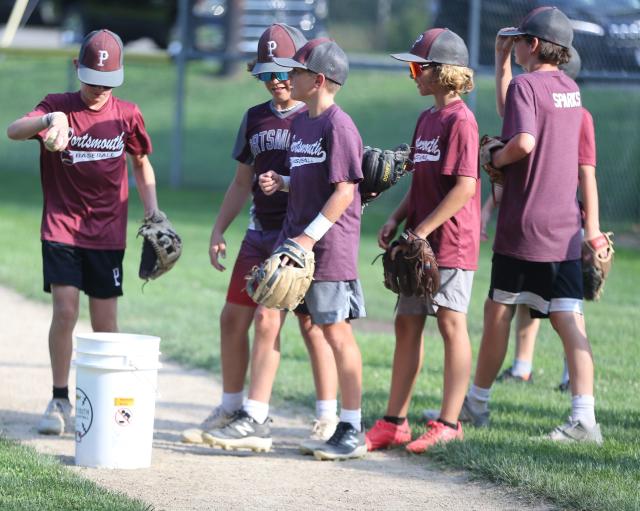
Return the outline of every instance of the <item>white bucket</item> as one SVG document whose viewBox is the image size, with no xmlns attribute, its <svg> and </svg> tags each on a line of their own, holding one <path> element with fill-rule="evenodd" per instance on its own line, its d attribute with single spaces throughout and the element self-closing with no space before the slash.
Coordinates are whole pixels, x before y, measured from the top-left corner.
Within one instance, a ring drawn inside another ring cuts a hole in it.
<svg viewBox="0 0 640 511">
<path fill-rule="evenodd" d="M 159 361 L 159 337 L 120 333 L 90 333 L 76 336 L 77 343 L 75 364 L 76 368 L 76 440 L 75 461 L 78 466 L 130 469 L 149 467 L 151 463 L 155 402 L 157 387 L 157 372 L 161 365 Z"/>
</svg>

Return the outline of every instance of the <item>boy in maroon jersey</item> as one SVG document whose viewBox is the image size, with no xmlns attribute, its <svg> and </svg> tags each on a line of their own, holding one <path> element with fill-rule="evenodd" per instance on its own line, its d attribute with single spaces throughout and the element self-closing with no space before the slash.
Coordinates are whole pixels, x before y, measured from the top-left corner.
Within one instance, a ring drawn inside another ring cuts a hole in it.
<svg viewBox="0 0 640 511">
<path fill-rule="evenodd" d="M 421 96 L 434 96 L 434 105 L 422 112 L 417 121 L 412 144 L 413 176 L 410 190 L 380 230 L 378 240 L 381 247 L 387 249 L 399 225 L 406 220 L 405 228 L 413 230 L 419 236 L 428 239 L 437 257 L 442 284 L 433 297 L 399 296 L 395 320 L 396 342 L 387 412 L 366 434 L 368 450 L 382 449 L 406 443 L 406 450 L 413 453 L 422 453 L 436 444 L 464 438 L 458 418 L 471 371 L 471 349 L 466 319 L 475 271 L 478 266 L 480 225 L 480 183 L 478 167 L 478 128 L 474 115 L 462 100 L 460 95 L 473 89 L 473 72 L 468 67 L 468 52 L 464 41 L 448 29 L 434 28 L 420 35 L 409 52 L 391 56 L 409 64 L 411 75 Z M 444 380 L 441 410 L 434 419 L 428 421 L 426 432 L 413 441 L 407 417 L 413 387 L 422 365 L 424 339 L 423 330 L 427 316 L 435 316 L 445 347 Z"/>
<path fill-rule="evenodd" d="M 38 426 L 39 433 L 59 435 L 72 429 L 71 416 L 72 408 L 68 396 L 68 379 L 72 348 L 72 333 L 78 317 L 80 289 L 89 297 L 90 318 L 94 331 L 117 332 L 117 297 L 122 295 L 123 274 L 122 269 L 126 235 L 128 188 L 126 152 L 130 155 L 138 192 L 143 203 L 145 216 L 150 216 L 158 209 L 154 172 L 148 157 L 152 150 L 151 141 L 146 131 L 142 115 L 137 105 L 112 96 L 112 88 L 122 85 L 124 77 L 122 42 L 117 35 L 107 30 L 98 30 L 87 35 L 83 41 L 78 59 L 73 59 L 81 85 L 79 92 L 48 95 L 30 112 L 10 125 L 6 132 L 12 140 L 38 139 L 40 145 L 40 166 L 44 203 L 41 231 L 44 283 L 44 290 L 52 294 L 53 314 L 49 335 L 49 346 L 53 378 L 53 396 Z"/>
<path fill-rule="evenodd" d="M 200 427 L 186 430 L 181 436 L 184 443 L 203 443 L 202 431 L 225 427 L 242 407 L 244 383 L 249 362 L 249 344 L 248 331 L 253 321 L 257 305 L 245 291 L 246 277 L 253 266 L 261 264 L 273 251 L 285 218 L 288 200 L 287 193 L 281 192 L 268 196 L 263 193 L 258 184 L 257 175 L 272 169 L 286 176 L 289 172 L 285 160 L 291 137 L 291 125 L 294 119 L 307 110 L 304 103 L 292 99 L 289 72 L 273 62 L 273 57 L 290 57 L 307 42 L 299 30 L 284 24 L 274 24 L 263 33 L 258 43 L 257 60 L 249 65 L 251 73 L 262 83 L 272 96 L 270 100 L 250 108 L 243 117 L 232 155 L 238 163 L 235 177 L 228 189 L 212 229 L 209 253 L 212 266 L 220 271 L 226 270 L 219 259 L 225 257 L 227 248 L 224 232 L 240 212 L 251 194 L 252 199 L 249 224 L 231 275 L 226 301 L 220 316 L 221 359 L 223 386 L 222 401 L 203 422 Z M 332 435 L 337 423 L 337 377 L 333 354 L 319 327 L 312 324 L 306 308 L 302 304 L 296 311 L 301 332 L 310 355 L 316 390 L 316 417 L 312 429 L 311 439 L 303 442 L 302 449 L 308 441 L 326 440 Z"/>
</svg>

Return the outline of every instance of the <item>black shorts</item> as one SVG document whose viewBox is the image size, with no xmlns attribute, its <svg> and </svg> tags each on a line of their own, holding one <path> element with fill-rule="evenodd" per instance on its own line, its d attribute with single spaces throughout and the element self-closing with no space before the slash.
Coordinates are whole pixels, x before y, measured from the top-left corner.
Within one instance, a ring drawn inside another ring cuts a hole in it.
<svg viewBox="0 0 640 511">
<path fill-rule="evenodd" d="M 499 303 L 514 305 L 523 303 L 529 306 L 532 317 L 548 317 L 549 312 L 574 312 L 582 314 L 583 300 L 583 282 L 581 260 L 573 260 L 558 262 L 536 262 L 526 261 L 503 255 L 494 253 L 492 261 L 491 281 L 489 293 L 489 298 Z"/>
<path fill-rule="evenodd" d="M 44 291 L 50 293 L 52 284 L 73 286 L 85 292 L 88 296 L 103 299 L 122 296 L 123 292 L 122 288 L 123 278 L 122 264 L 125 250 L 111 250 L 89 249 L 72 246 L 67 244 L 42 240 L 42 248 Z"/>
</svg>

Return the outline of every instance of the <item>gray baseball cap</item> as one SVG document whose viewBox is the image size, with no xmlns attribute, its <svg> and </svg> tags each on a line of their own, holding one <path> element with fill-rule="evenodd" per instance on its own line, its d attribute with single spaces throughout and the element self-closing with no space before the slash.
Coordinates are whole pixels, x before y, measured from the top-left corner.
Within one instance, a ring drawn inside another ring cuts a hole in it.
<svg viewBox="0 0 640 511">
<path fill-rule="evenodd" d="M 575 80 L 579 74 L 581 69 L 581 59 L 579 54 L 573 45 L 570 49 L 570 60 L 568 63 L 560 65 L 559 67 L 566 75 Z"/>
<path fill-rule="evenodd" d="M 530 35 L 558 45 L 567 48 L 571 47 L 573 39 L 573 29 L 570 20 L 561 10 L 556 7 L 550 7 L 539 7 L 529 12 L 521 22 L 518 28 L 500 31 L 498 35 L 506 36 Z"/>
<path fill-rule="evenodd" d="M 469 56 L 467 47 L 462 38 L 450 30 L 445 28 L 433 28 L 419 35 L 408 53 L 391 54 L 392 57 L 398 60 L 408 62 L 445 64 L 458 66 L 467 67 L 469 63 Z"/>
<path fill-rule="evenodd" d="M 123 56 L 123 46 L 120 38 L 117 34 L 105 29 L 94 31 L 85 36 L 80 49 L 77 72 L 78 79 L 85 84 L 115 87 L 122 85 L 124 79 Z"/>
<path fill-rule="evenodd" d="M 349 64 L 348 59 L 345 53 L 338 45 L 335 41 L 327 38 L 317 38 L 308 42 L 296 52 L 293 58 L 273 58 L 275 63 L 282 67 L 303 69 L 324 75 L 328 79 L 340 85 L 345 84 L 349 71 Z"/>
<path fill-rule="evenodd" d="M 252 71 L 253 76 L 267 72 L 276 72 L 289 71 L 274 63 L 274 57 L 290 57 L 296 53 L 307 41 L 301 31 L 294 27 L 280 23 L 276 23 L 267 28 L 263 33 L 258 43 L 257 56 L 257 62 Z"/>
</svg>

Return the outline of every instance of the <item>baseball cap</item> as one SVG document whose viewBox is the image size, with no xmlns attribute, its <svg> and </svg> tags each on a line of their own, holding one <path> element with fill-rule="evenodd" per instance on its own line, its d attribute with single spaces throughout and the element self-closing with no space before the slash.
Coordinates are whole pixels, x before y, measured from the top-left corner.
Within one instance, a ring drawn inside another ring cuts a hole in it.
<svg viewBox="0 0 640 511">
<path fill-rule="evenodd" d="M 568 63 L 560 65 L 559 67 L 566 75 L 575 80 L 579 74 L 581 69 L 581 59 L 579 54 L 573 45 L 570 49 L 570 59 Z"/>
<path fill-rule="evenodd" d="M 80 49 L 77 74 L 80 81 L 87 84 L 114 87 L 122 85 L 124 79 L 123 58 L 123 45 L 119 36 L 109 30 L 103 29 L 94 31 L 85 36 Z"/>
<path fill-rule="evenodd" d="M 469 62 L 469 56 L 467 47 L 462 38 L 450 30 L 445 28 L 433 28 L 419 35 L 408 53 L 391 54 L 392 57 L 398 60 L 409 62 L 428 63 L 432 62 L 440 64 L 444 64 L 467 67 Z"/>
<path fill-rule="evenodd" d="M 278 23 L 272 25 L 265 30 L 259 40 L 257 54 L 257 62 L 252 71 L 252 75 L 268 72 L 282 72 L 283 68 L 273 62 L 273 57 L 290 57 L 308 41 L 301 32 L 297 28 L 284 24 Z"/>
<path fill-rule="evenodd" d="M 498 35 L 507 36 L 530 35 L 561 46 L 566 48 L 570 48 L 573 40 L 573 29 L 569 19 L 558 7 L 539 7 L 529 12 L 521 22 L 518 28 L 500 31 Z"/>
<path fill-rule="evenodd" d="M 334 40 L 326 38 L 317 38 L 308 42 L 296 52 L 293 58 L 274 58 L 275 63 L 283 67 L 304 69 L 310 71 L 323 74 L 326 78 L 340 85 L 345 84 L 349 70 L 349 64 L 347 56 Z"/>
</svg>

